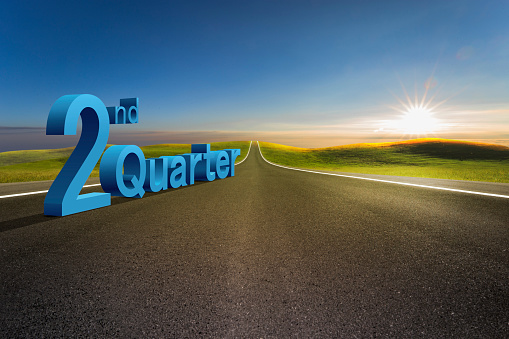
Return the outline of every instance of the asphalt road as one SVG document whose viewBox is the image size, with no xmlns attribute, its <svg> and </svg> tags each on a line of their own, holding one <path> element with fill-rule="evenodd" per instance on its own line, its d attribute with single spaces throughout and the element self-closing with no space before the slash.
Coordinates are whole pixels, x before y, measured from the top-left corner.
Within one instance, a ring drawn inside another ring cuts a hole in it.
<svg viewBox="0 0 509 339">
<path fill-rule="evenodd" d="M 112 206 L 65 217 L 43 216 L 43 194 L 0 199 L 0 337 L 176 337 L 260 338 L 312 337 L 509 338 L 509 199 L 315 174 L 280 168 L 265 163 L 254 142 L 250 155 L 244 163 L 236 167 L 236 177 L 146 195 L 141 199 L 112 198 Z"/>
</svg>

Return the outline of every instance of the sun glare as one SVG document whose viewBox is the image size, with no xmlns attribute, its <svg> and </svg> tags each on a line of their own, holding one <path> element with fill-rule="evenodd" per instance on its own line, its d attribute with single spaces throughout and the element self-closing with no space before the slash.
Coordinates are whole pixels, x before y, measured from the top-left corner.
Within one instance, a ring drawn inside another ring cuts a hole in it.
<svg viewBox="0 0 509 339">
<path fill-rule="evenodd" d="M 412 106 L 402 117 L 400 121 L 395 121 L 396 126 L 395 127 L 405 134 L 416 135 L 424 135 L 437 132 L 439 127 L 439 123 L 437 119 L 433 117 L 433 112 L 426 107 L 418 106 Z"/>
<path fill-rule="evenodd" d="M 443 122 L 435 116 L 437 112 L 436 109 L 447 100 L 434 104 L 432 103 L 437 93 L 427 100 L 429 90 L 437 85 L 435 80 L 431 77 L 425 82 L 425 94 L 419 99 L 416 88 L 413 100 L 409 96 L 404 86 L 402 85 L 406 100 L 403 100 L 393 94 L 401 105 L 400 107 L 389 106 L 402 114 L 393 120 L 386 120 L 383 126 L 374 132 L 383 131 L 393 133 L 401 134 L 414 137 L 417 136 L 424 136 L 437 133 L 444 127 Z"/>
</svg>

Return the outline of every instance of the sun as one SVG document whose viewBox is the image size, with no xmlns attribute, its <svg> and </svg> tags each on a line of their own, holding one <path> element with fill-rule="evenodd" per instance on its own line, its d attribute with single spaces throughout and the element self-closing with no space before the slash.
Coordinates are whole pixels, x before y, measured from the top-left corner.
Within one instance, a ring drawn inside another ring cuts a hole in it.
<svg viewBox="0 0 509 339">
<path fill-rule="evenodd" d="M 392 120 L 386 120 L 381 128 L 374 132 L 382 131 L 414 137 L 433 135 L 443 129 L 444 124 L 437 116 L 437 108 L 443 104 L 446 100 L 436 103 L 433 102 L 438 92 L 428 98 L 429 90 L 436 85 L 431 76 L 424 85 L 425 89 L 424 95 L 419 99 L 416 86 L 414 98 L 412 100 L 402 83 L 402 87 L 406 100 L 402 100 L 397 96 L 393 94 L 401 106 L 388 106 L 401 114 Z"/>
<path fill-rule="evenodd" d="M 397 128 L 401 132 L 405 134 L 414 135 L 424 135 L 436 133 L 439 130 L 440 124 L 437 118 L 434 117 L 434 113 L 428 108 L 424 106 L 421 105 L 417 106 L 411 106 L 403 115 L 399 120 L 394 121 Z"/>
</svg>

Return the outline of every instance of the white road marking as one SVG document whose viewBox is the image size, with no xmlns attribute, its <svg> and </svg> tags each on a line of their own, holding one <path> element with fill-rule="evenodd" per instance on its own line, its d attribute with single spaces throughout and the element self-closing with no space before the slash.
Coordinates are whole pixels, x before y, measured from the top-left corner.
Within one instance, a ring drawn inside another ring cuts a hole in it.
<svg viewBox="0 0 509 339">
<path fill-rule="evenodd" d="M 245 161 L 249 155 L 251 148 L 252 142 L 251 140 L 247 155 L 246 156 L 243 160 L 235 164 L 236 165 L 238 165 Z"/>
<path fill-rule="evenodd" d="M 4 198 L 8 198 L 22 196 L 37 194 L 47 193 L 49 191 L 47 190 L 41 190 L 43 191 L 38 191 L 22 193 L 12 194 L 8 195 L 0 196 L 0 199 Z M 250 150 L 251 148 L 252 142 L 251 140 L 247 155 L 246 156 L 243 160 L 235 164 L 236 165 L 238 165 L 245 161 L 249 155 Z M 88 187 L 99 186 L 102 184 L 90 184 L 92 185 L 87 185 L 83 186 L 84 188 Z"/>
<path fill-rule="evenodd" d="M 48 190 L 44 190 L 42 191 L 28 192 L 24 193 L 12 194 L 8 195 L 0 196 L 0 200 L 2 198 L 7 198 L 21 196 L 37 194 L 46 193 L 48 192 Z M 100 186 L 100 184 L 92 184 L 90 185 L 85 185 L 82 187 L 86 188 L 87 187 Z"/>
<path fill-rule="evenodd" d="M 334 176 L 365 180 L 372 181 L 387 183 L 397 184 L 401 185 L 417 187 L 434 189 L 441 190 L 464 193 L 495 197 L 504 198 L 509 198 L 509 196 L 507 195 L 496 194 L 480 192 L 464 190 L 448 188 L 416 184 L 385 180 L 379 179 L 360 177 L 340 174 L 332 173 L 328 173 L 309 170 L 303 169 L 293 168 L 280 165 L 273 163 L 267 160 L 263 155 L 258 141 L 257 141 L 260 154 L 265 161 L 270 164 L 279 167 L 287 169 L 318 174 Z"/>
</svg>

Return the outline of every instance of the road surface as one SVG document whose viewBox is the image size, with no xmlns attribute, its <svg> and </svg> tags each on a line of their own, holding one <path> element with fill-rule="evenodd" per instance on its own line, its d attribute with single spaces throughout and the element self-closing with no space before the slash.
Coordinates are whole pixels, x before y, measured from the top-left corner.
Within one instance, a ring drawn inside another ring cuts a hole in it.
<svg viewBox="0 0 509 339">
<path fill-rule="evenodd" d="M 236 166 L 236 177 L 145 195 L 142 199 L 112 198 L 112 206 L 65 217 L 48 217 L 43 215 L 44 194 L 14 197 L 0 200 L 0 337 L 176 337 L 256 338 L 317 337 L 500 338 L 509 337 L 509 199 L 302 172 L 276 167 L 264 162 L 255 142 L 245 163 Z M 83 192 L 98 191 L 97 186 Z"/>
</svg>

